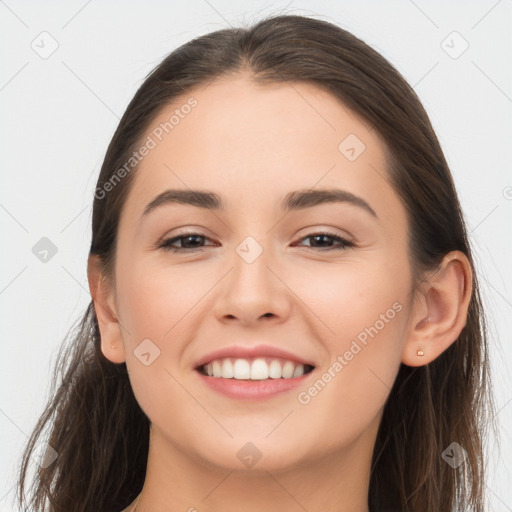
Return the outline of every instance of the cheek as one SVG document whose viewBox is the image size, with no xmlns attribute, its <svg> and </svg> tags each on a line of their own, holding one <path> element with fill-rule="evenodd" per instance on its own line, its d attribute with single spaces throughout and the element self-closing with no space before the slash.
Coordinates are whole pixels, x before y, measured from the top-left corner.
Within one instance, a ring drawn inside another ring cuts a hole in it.
<svg viewBox="0 0 512 512">
<path fill-rule="evenodd" d="M 139 405 L 151 421 L 163 425 L 173 424 L 173 411 L 190 409 L 189 397 L 179 389 L 182 378 L 176 366 L 180 360 L 183 349 L 191 336 L 191 325 L 189 317 L 192 313 L 191 309 L 201 296 L 201 286 L 191 286 L 188 275 L 176 268 L 163 271 L 147 261 L 125 261 L 118 264 L 118 304 L 120 313 L 126 328 L 123 332 L 126 354 L 126 363 L 132 388 Z"/>
<path fill-rule="evenodd" d="M 320 318 L 315 336 L 322 340 L 326 354 L 317 377 L 312 386 L 299 390 L 298 401 L 308 413 L 309 417 L 316 417 L 319 425 L 325 422 L 334 430 L 341 428 L 357 432 L 375 417 L 383 406 L 394 382 L 400 364 L 404 330 L 407 322 L 406 300 L 410 284 L 405 274 L 393 269 L 378 265 L 371 269 L 367 266 L 358 268 L 354 265 L 349 273 L 342 269 L 338 274 L 329 271 L 329 279 L 315 279 L 316 287 L 303 288 L 301 294 L 303 299 Z"/>
<path fill-rule="evenodd" d="M 317 319 L 317 324 L 323 326 L 322 331 L 318 331 L 318 338 L 329 342 L 329 347 L 341 350 L 348 349 L 347 341 L 358 339 L 363 343 L 373 337 L 380 340 L 380 346 L 397 337 L 390 334 L 400 326 L 404 316 L 404 301 L 407 296 L 410 284 L 406 275 L 397 268 L 392 268 L 378 262 L 371 265 L 354 261 L 345 261 L 337 265 L 326 265 L 317 272 L 311 272 L 309 278 L 300 281 L 296 280 L 293 288 L 296 293 L 315 315 Z M 292 274 L 288 279 L 293 279 Z"/>
<path fill-rule="evenodd" d="M 183 334 L 183 328 L 186 323 L 182 321 L 204 293 L 203 286 L 199 285 L 194 277 L 194 272 L 177 267 L 164 269 L 160 266 L 153 265 L 148 262 L 140 263 L 134 262 L 130 265 L 126 264 L 125 269 L 120 265 L 118 292 L 119 299 L 118 304 L 131 336 L 131 344 L 138 343 L 145 338 L 153 339 L 159 345 L 165 345 L 167 351 L 168 340 Z"/>
</svg>

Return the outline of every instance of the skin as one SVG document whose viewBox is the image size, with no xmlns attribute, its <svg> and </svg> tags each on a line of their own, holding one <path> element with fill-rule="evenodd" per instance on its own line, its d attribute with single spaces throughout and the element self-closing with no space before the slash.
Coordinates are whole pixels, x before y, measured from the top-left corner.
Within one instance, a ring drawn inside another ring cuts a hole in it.
<svg viewBox="0 0 512 512">
<path fill-rule="evenodd" d="M 471 268 L 465 255 L 457 251 L 447 254 L 438 272 L 428 277 L 413 299 L 411 269 L 407 254 L 407 216 L 403 205 L 387 179 L 383 142 L 374 131 L 330 94 L 310 84 L 255 85 L 248 74 L 239 74 L 188 92 L 158 114 L 147 135 L 192 95 L 199 103 L 141 162 L 121 216 L 115 267 L 115 283 L 102 277 L 96 256 L 89 259 L 88 277 L 99 323 L 103 355 L 114 363 L 126 362 L 135 396 L 152 423 L 147 474 L 137 511 L 312 511 L 367 512 L 370 462 L 384 405 L 401 364 L 417 366 L 431 362 L 452 344 L 465 324 L 471 292 Z M 204 386 L 193 367 L 198 358 L 211 351 L 235 344 L 255 345 L 263 342 L 279 346 L 316 363 L 305 386 L 259 402 L 230 399 Z M 333 187 L 347 190 L 367 200 L 379 218 L 350 203 L 323 204 L 283 215 L 276 205 L 290 190 Z M 397 302 L 403 307 L 308 404 L 301 404 L 296 397 L 320 378 L 365 328 L 371 326 Z M 163 205 L 140 220 L 144 208 L 156 195 L 170 188 L 216 191 L 227 204 L 225 212 L 214 212 L 187 205 Z M 160 239 L 181 235 L 186 230 L 206 236 L 199 251 L 172 253 L 155 246 Z M 351 163 L 337 148 L 341 141 L 353 132 L 367 148 Z M 235 250 L 246 236 L 253 236 L 264 252 L 250 265 Z M 357 244 L 354 248 L 339 249 L 335 240 L 327 239 L 328 252 L 309 237 L 326 229 Z M 148 338 L 159 348 L 161 355 L 146 367 L 133 353 L 141 341 Z M 263 455 L 251 469 L 239 461 L 236 453 L 250 440 Z"/>
</svg>

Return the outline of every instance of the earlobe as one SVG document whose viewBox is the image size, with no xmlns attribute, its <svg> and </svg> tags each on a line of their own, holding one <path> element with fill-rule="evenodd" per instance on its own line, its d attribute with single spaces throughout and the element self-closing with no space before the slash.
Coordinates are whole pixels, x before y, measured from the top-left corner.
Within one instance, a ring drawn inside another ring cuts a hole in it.
<svg viewBox="0 0 512 512">
<path fill-rule="evenodd" d="M 452 251 L 445 256 L 439 268 L 432 276 L 427 279 L 411 312 L 411 322 L 402 354 L 402 362 L 409 366 L 422 366 L 434 360 L 452 344 L 456 341 L 467 322 L 467 314 L 472 292 L 472 270 L 471 265 L 465 254 L 459 251 Z"/>
<path fill-rule="evenodd" d="M 101 342 L 101 350 L 105 357 L 114 363 L 121 363 L 126 361 L 124 346 L 121 333 L 120 324 L 117 315 L 114 297 L 114 292 L 108 281 L 101 271 L 99 256 L 95 255 L 90 255 L 88 261 L 88 281 L 100 332 Z"/>
</svg>

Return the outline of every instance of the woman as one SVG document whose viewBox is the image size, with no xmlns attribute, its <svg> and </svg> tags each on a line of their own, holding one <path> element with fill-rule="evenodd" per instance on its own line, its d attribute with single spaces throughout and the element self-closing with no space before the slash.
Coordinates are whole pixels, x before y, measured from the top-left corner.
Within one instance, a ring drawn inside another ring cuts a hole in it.
<svg viewBox="0 0 512 512">
<path fill-rule="evenodd" d="M 19 492 L 21 506 L 29 457 L 45 425 L 51 426 L 45 460 L 40 466 L 29 506 L 40 511 L 48 501 L 52 511 L 191 511 L 332 510 L 343 512 L 484 510 L 484 438 L 488 411 L 492 411 L 485 322 L 465 224 L 450 172 L 429 119 L 411 87 L 383 57 L 350 33 L 327 22 L 300 16 L 272 16 L 246 29 L 221 30 L 195 39 L 172 52 L 148 77 L 130 103 L 109 146 L 95 191 L 88 275 L 92 301 L 61 362 L 64 378 L 36 427 L 22 461 Z"/>
</svg>

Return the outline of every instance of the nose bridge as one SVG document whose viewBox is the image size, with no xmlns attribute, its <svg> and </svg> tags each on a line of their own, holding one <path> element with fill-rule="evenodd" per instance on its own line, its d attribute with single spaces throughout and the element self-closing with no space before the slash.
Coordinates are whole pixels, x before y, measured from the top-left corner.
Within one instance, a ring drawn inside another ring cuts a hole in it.
<svg viewBox="0 0 512 512">
<path fill-rule="evenodd" d="M 274 288 L 271 282 L 275 278 L 270 271 L 268 267 L 272 267 L 272 251 L 269 245 L 269 238 L 260 236 L 258 241 L 255 236 L 248 235 L 236 246 L 232 261 L 233 261 L 233 267 L 231 279 L 231 286 L 242 286 L 242 291 L 247 292 L 247 295 L 255 291 L 260 294 L 264 289 Z M 245 286 L 250 289 L 244 290 Z"/>
<path fill-rule="evenodd" d="M 279 266 L 273 255 L 269 237 L 264 237 L 258 241 L 255 236 L 248 235 L 236 246 L 231 260 L 230 271 L 226 278 L 217 306 L 217 312 L 221 317 L 234 316 L 247 321 L 255 320 L 261 316 L 270 313 L 276 316 L 283 316 L 286 312 L 287 307 L 286 288 L 276 276 L 276 270 Z"/>
</svg>

